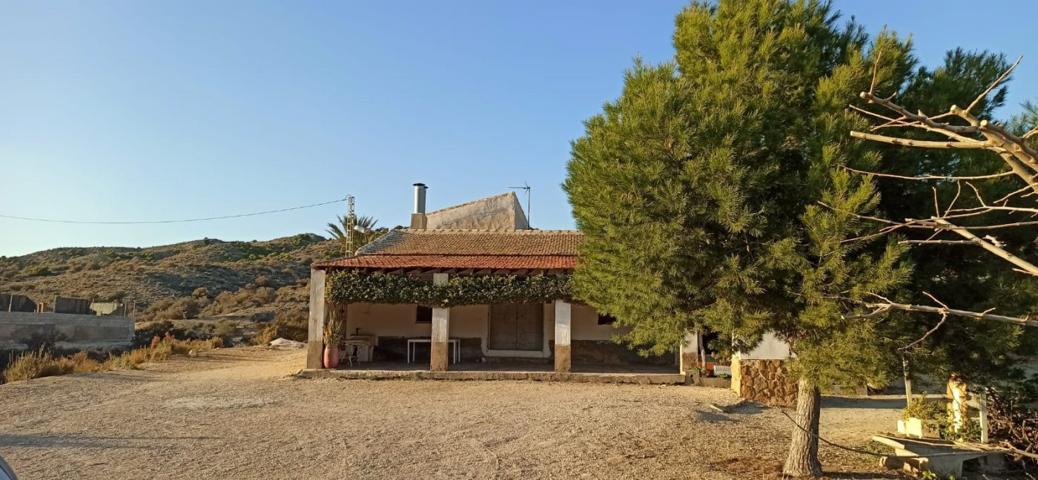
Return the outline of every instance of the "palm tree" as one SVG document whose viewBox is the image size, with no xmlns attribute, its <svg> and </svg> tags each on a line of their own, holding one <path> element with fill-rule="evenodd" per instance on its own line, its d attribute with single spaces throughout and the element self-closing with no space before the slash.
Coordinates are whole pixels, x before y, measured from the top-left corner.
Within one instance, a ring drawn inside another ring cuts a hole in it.
<svg viewBox="0 0 1038 480">
<path fill-rule="evenodd" d="M 346 254 L 351 255 L 358 249 L 373 240 L 381 232 L 376 229 L 377 219 L 369 216 L 360 216 L 355 219 L 353 230 L 353 242 L 352 251 L 348 251 L 346 243 L 348 238 L 347 233 L 350 229 L 348 216 L 339 215 L 336 222 L 328 224 L 327 232 L 342 244 Z"/>
</svg>

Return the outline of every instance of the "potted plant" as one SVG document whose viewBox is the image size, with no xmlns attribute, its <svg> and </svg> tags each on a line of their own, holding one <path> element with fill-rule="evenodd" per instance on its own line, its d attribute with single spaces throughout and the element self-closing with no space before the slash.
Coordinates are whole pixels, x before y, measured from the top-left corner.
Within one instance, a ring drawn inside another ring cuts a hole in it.
<svg viewBox="0 0 1038 480">
<path fill-rule="evenodd" d="M 332 315 L 326 324 L 324 330 L 324 343 L 323 362 L 324 368 L 332 369 L 338 367 L 340 359 L 339 344 L 344 339 L 346 334 L 345 327 L 345 322 L 340 320 L 337 315 Z"/>
<path fill-rule="evenodd" d="M 898 433 L 909 437 L 924 438 L 941 438 L 942 422 L 946 415 L 945 409 L 939 401 L 929 401 L 923 397 L 917 397 L 912 399 L 903 411 L 902 419 L 898 419 Z"/>
</svg>

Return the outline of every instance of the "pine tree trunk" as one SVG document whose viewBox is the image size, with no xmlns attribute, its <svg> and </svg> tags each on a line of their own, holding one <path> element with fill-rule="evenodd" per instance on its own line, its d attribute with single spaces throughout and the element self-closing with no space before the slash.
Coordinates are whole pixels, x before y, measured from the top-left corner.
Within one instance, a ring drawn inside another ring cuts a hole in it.
<svg viewBox="0 0 1038 480">
<path fill-rule="evenodd" d="M 820 476 L 822 472 L 820 462 L 818 458 L 818 442 L 820 407 L 820 391 L 813 383 L 806 379 L 801 378 L 798 383 L 797 409 L 794 418 L 797 424 L 808 430 L 810 434 L 794 425 L 788 456 L 783 469 L 783 474 L 796 477 L 813 476 Z"/>
</svg>

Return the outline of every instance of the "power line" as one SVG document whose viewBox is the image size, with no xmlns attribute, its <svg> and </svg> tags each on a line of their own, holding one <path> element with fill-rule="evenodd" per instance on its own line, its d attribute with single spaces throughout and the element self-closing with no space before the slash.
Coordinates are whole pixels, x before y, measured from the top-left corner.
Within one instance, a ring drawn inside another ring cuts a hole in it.
<svg viewBox="0 0 1038 480">
<path fill-rule="evenodd" d="M 52 223 L 76 224 L 114 225 L 159 224 L 185 223 L 229 219 L 264 215 L 304 209 L 322 206 L 341 202 L 346 199 L 344 198 L 334 200 L 301 206 L 247 213 L 199 218 L 177 219 L 142 221 L 113 221 L 91 220 L 76 220 L 30 217 L 0 214 L 0 218 L 24 221 Z"/>
</svg>

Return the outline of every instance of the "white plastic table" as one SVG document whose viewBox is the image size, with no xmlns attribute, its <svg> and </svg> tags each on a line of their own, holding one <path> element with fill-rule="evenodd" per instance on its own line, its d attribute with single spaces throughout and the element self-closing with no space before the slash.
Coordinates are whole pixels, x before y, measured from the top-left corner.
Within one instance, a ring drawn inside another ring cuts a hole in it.
<svg viewBox="0 0 1038 480">
<path fill-rule="evenodd" d="M 407 363 L 409 364 L 413 362 L 417 343 L 427 343 L 431 345 L 431 338 L 412 338 L 407 340 Z M 460 339 L 452 338 L 447 340 L 449 344 L 453 349 L 453 354 L 451 359 L 451 363 L 460 363 Z"/>
</svg>

